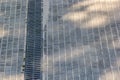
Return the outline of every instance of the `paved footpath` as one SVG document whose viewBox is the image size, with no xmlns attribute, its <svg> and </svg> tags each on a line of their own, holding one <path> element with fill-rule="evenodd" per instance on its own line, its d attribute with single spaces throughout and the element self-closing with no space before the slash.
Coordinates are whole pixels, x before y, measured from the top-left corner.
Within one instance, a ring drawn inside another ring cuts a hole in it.
<svg viewBox="0 0 120 80">
<path fill-rule="evenodd" d="M 120 0 L 51 0 L 50 2 L 50 6 L 49 19 L 48 23 L 46 39 L 48 44 L 47 43 L 47 48 L 45 52 L 45 59 L 43 63 L 43 68 L 45 80 L 119 80 L 120 54 L 120 3 L 119 5 Z"/>
</svg>

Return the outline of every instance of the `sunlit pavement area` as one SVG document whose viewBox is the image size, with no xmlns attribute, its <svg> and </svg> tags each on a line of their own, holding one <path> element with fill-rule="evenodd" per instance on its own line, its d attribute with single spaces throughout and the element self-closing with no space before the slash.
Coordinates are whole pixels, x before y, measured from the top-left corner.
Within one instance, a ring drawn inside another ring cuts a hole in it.
<svg viewBox="0 0 120 80">
<path fill-rule="evenodd" d="M 46 39 L 47 47 L 44 52 L 45 57 L 44 58 L 43 64 L 43 68 L 45 80 L 119 80 L 120 72 L 119 73 L 120 61 L 120 11 L 120 0 L 50 0 L 50 8 L 48 24 L 46 36 Z"/>
<path fill-rule="evenodd" d="M 26 32 L 25 19 L 27 10 L 26 6 L 27 8 L 27 0 L 0 0 L 0 80 L 22 80 L 24 79 L 23 74 L 22 72 L 21 74 L 21 68 L 23 61 L 23 57 L 25 50 L 24 51 L 25 47 L 25 30 Z"/>
<path fill-rule="evenodd" d="M 43 80 L 119 80 L 120 73 L 119 69 L 120 65 L 120 4 L 120 0 L 49 0 L 49 16 L 46 31 L 44 44 L 43 61 L 42 66 L 43 64 L 42 72 L 43 70 Z M 24 80 L 24 79 L 23 73 L 21 73 L 21 68 L 23 56 L 25 49 L 25 32 L 26 28 L 25 23 L 25 19 L 27 10 L 26 8 L 27 0 L 0 0 L 0 80 Z"/>
</svg>

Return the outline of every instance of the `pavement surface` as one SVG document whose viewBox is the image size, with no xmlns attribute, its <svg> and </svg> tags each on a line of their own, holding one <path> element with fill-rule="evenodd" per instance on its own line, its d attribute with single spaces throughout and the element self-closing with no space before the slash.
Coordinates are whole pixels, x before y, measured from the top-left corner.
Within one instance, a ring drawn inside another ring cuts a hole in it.
<svg viewBox="0 0 120 80">
<path fill-rule="evenodd" d="M 44 51 L 43 71 L 45 72 L 44 75 L 45 80 L 119 80 L 119 76 L 120 74 L 119 70 L 120 66 L 120 4 L 120 0 L 50 0 L 50 8 L 49 17 L 46 36 L 46 40 L 47 47 Z"/>
<path fill-rule="evenodd" d="M 46 29 L 47 30 L 45 36 L 44 46 L 43 66 L 42 71 L 43 69 L 43 80 L 119 80 L 120 72 L 120 16 L 120 0 L 50 0 L 49 3 L 49 14 L 48 23 Z M 22 61 L 25 49 L 25 29 L 26 31 L 25 21 L 27 9 L 26 4 L 27 4 L 26 0 L 0 0 L 0 80 L 23 80 L 24 78 L 23 73 L 21 73 L 21 69 Z"/>
<path fill-rule="evenodd" d="M 21 67 L 23 63 L 23 56 L 25 52 L 25 38 L 26 30 L 25 21 L 27 9 L 26 6 L 27 8 L 26 2 L 27 4 L 27 0 L 0 0 L 0 80 L 22 80 L 24 79 L 23 74 L 22 72 L 21 74 Z"/>
</svg>

